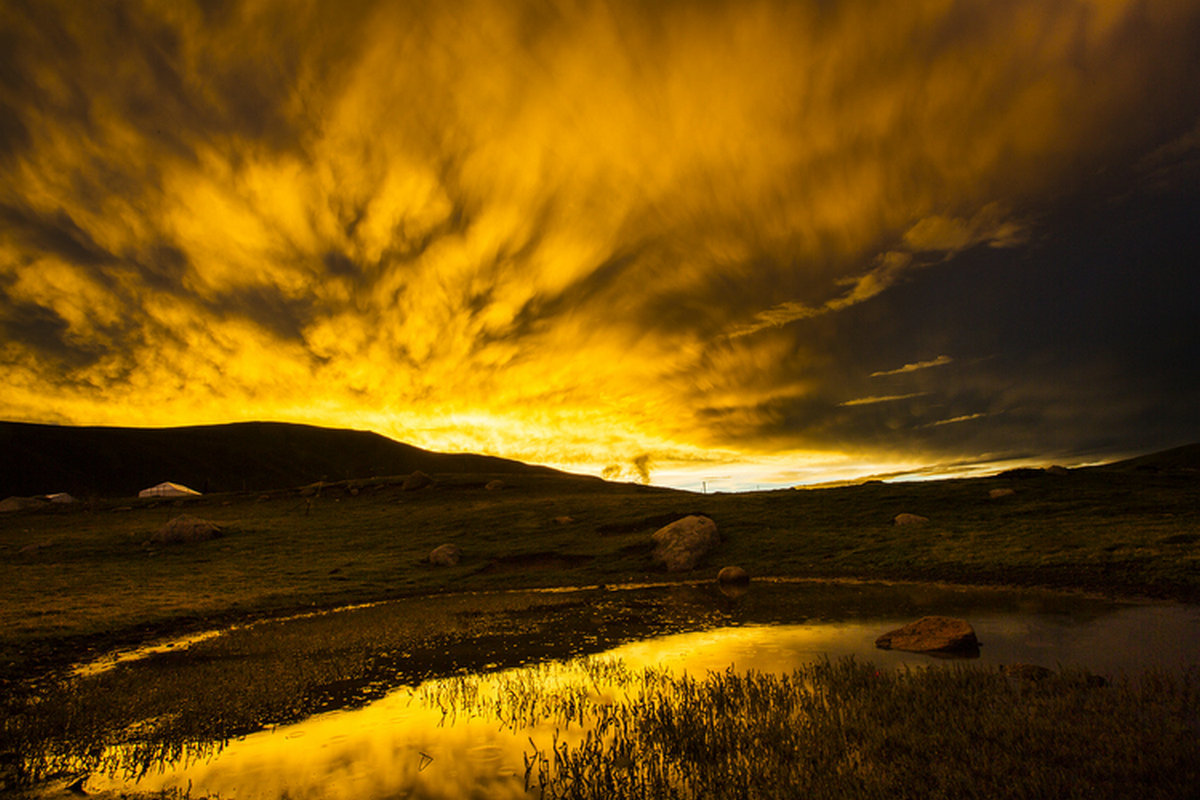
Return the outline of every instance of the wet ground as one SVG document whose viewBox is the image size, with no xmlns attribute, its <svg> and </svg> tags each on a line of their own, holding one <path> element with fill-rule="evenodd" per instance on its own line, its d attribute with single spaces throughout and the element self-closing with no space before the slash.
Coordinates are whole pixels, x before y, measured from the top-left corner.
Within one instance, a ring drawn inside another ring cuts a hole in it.
<svg viewBox="0 0 1200 800">
<path fill-rule="evenodd" d="M 945 659 L 874 649 L 875 636 L 928 613 L 970 620 L 983 644 L 973 664 L 1034 663 L 1049 667 L 1076 667 L 1111 676 L 1151 669 L 1179 670 L 1200 662 L 1200 608 L 1183 605 L 1122 603 L 1050 592 L 955 588 L 912 584 L 758 580 L 743 591 L 702 584 L 451 595 L 391 602 L 246 626 L 82 665 L 72 702 L 95 705 L 96 726 L 75 746 L 47 735 L 60 754 L 37 767 L 57 778 L 41 787 L 50 795 L 81 779 L 80 789 L 94 793 L 190 791 L 193 797 L 525 797 L 525 759 L 532 744 L 562 733 L 537 724 L 511 732 L 479 719 L 447 719 L 445 711 L 420 700 L 429 687 L 454 676 L 565 682 L 584 680 L 574 659 L 585 655 L 619 659 L 632 669 L 663 667 L 693 674 L 730 669 L 783 673 L 818 659 L 850 656 L 888 669 L 949 664 Z"/>
</svg>

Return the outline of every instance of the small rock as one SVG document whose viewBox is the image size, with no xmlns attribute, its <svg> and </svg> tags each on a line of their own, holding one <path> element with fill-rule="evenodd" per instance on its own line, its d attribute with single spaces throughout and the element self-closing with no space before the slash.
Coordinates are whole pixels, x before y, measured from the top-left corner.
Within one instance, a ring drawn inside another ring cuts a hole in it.
<svg viewBox="0 0 1200 800">
<path fill-rule="evenodd" d="M 150 538 L 151 542 L 166 544 L 188 543 L 205 541 L 222 536 L 222 528 L 214 522 L 202 519 L 189 515 L 181 515 L 174 518 L 161 528 L 154 532 Z"/>
<path fill-rule="evenodd" d="M 461 561 L 462 555 L 461 548 L 454 544 L 447 543 L 438 546 L 430 552 L 429 557 L 430 563 L 436 566 L 455 566 Z"/>
<path fill-rule="evenodd" d="M 1013 496 L 1016 492 L 1011 488 L 997 488 L 989 490 L 989 498 L 995 500 Z"/>
<path fill-rule="evenodd" d="M 899 513 L 894 519 L 895 526 L 918 525 L 923 525 L 930 520 L 926 517 L 910 513 Z"/>
<path fill-rule="evenodd" d="M 433 479 L 427 474 L 419 470 L 406 477 L 401 487 L 403 491 L 416 491 L 427 487 L 433 484 Z"/>
<path fill-rule="evenodd" d="M 554 522 L 559 525 L 566 525 L 574 523 L 576 521 L 572 516 L 559 516 L 554 518 Z"/>
<path fill-rule="evenodd" d="M 1052 465 L 1044 470 L 1048 474 L 1058 476 L 1070 475 L 1070 470 L 1060 465 Z"/>
<path fill-rule="evenodd" d="M 505 481 L 499 479 L 495 479 L 488 482 L 485 486 L 485 490 L 490 491 L 498 491 L 507 487 Z"/>
<path fill-rule="evenodd" d="M 750 582 L 750 577 L 748 572 L 744 569 L 738 566 L 726 566 L 719 571 L 717 579 L 720 584 L 745 585 Z"/>
<path fill-rule="evenodd" d="M 878 648 L 899 650 L 911 652 L 955 652 L 968 653 L 978 650 L 979 644 L 972 626 L 964 620 L 940 616 L 927 616 L 880 636 L 875 643 Z"/>
<path fill-rule="evenodd" d="M 689 515 L 657 530 L 651 537 L 655 547 L 652 556 L 655 563 L 662 563 L 669 572 L 687 571 L 695 568 L 701 559 L 719 543 L 719 539 L 716 523 L 707 516 Z"/>
<path fill-rule="evenodd" d="M 1000 671 L 1003 675 L 1014 678 L 1027 681 L 1039 681 L 1044 679 L 1053 675 L 1053 671 L 1039 665 L 1024 663 L 1018 663 L 1014 664 L 1000 665 Z"/>
</svg>

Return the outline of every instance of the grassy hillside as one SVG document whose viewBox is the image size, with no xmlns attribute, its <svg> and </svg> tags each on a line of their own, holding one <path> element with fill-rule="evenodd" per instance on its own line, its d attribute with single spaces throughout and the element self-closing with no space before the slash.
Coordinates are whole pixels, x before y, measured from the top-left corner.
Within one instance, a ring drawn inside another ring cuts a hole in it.
<svg viewBox="0 0 1200 800">
<path fill-rule="evenodd" d="M 411 473 L 415 470 L 449 473 L 517 473 L 547 469 L 487 456 L 435 453 L 400 443 L 374 433 L 279 423 L 243 423 L 163 429 L 58 426 L 0 422 L 0 498 L 66 492 L 78 497 L 132 497 L 140 490 L 167 480 L 204 492 L 252 491 L 293 487 L 323 480 L 332 481 Z"/>
</svg>

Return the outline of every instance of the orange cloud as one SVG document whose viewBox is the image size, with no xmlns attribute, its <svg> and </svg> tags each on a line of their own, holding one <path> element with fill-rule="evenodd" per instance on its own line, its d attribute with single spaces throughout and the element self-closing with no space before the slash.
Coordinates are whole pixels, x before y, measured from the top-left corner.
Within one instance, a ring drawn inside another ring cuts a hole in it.
<svg viewBox="0 0 1200 800">
<path fill-rule="evenodd" d="M 135 4 L 10 3 L 2 14 L 13 40 L 1 99 L 14 120 L 0 134 L 0 314 L 31 335 L 3 341 L 4 417 L 102 423 L 166 424 L 264 417 L 367 427 L 431 448 L 480 450 L 589 470 L 650 455 L 642 464 L 703 463 L 706 453 L 812 449 L 803 435 L 789 435 L 781 404 L 818 397 L 832 358 L 790 328 L 872 302 L 924 268 L 977 246 L 1014 247 L 1036 235 L 1038 212 L 1110 160 L 1151 153 L 1173 121 L 1173 98 L 1148 95 L 1142 88 L 1182 77 L 1197 12 L 1173 1 L 1035 0 L 969 8 L 937 0 L 896 3 L 571 3 L 357 4 L 231 3 L 224 6 L 149 1 Z"/>
</svg>

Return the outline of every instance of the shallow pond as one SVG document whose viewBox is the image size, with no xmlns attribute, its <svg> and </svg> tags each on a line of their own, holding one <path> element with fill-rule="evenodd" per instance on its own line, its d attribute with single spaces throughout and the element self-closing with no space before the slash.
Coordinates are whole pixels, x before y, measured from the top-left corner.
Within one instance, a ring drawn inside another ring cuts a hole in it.
<svg viewBox="0 0 1200 800">
<path fill-rule="evenodd" d="M 179 688 L 227 674 L 229 707 L 247 707 L 266 689 L 241 677 L 255 671 L 309 699 L 284 716 L 304 718 L 231 738 L 172 735 L 172 746 L 149 745 L 133 731 L 165 730 L 154 720 L 125 720 L 112 740 L 92 747 L 83 789 L 90 793 L 177 791 L 195 797 L 250 798 L 537 797 L 536 763 L 558 744 L 578 742 L 589 726 L 570 721 L 576 698 L 597 708 L 629 696 L 630 684 L 613 678 L 612 663 L 622 676 L 666 669 L 674 675 L 732 671 L 785 674 L 818 660 L 851 657 L 887 669 L 952 666 L 956 660 L 875 649 L 877 635 L 926 614 L 957 615 L 973 623 L 982 645 L 974 666 L 1023 663 L 1080 668 L 1112 677 L 1152 669 L 1179 670 L 1200 663 L 1200 607 L 1121 603 L 1045 592 L 966 589 L 921 585 L 757 580 L 743 593 L 726 594 L 713 585 L 674 585 L 450 596 L 407 600 L 253 626 L 125 661 L 113 671 L 115 680 L 174 680 L 181 707 L 205 703 Z M 266 706 L 257 718 L 266 724 L 281 713 Z M 175 678 L 204 668 L 203 678 Z M 46 788 L 61 792 L 64 780 Z M 173 710 L 158 717 L 187 715 Z"/>
</svg>

